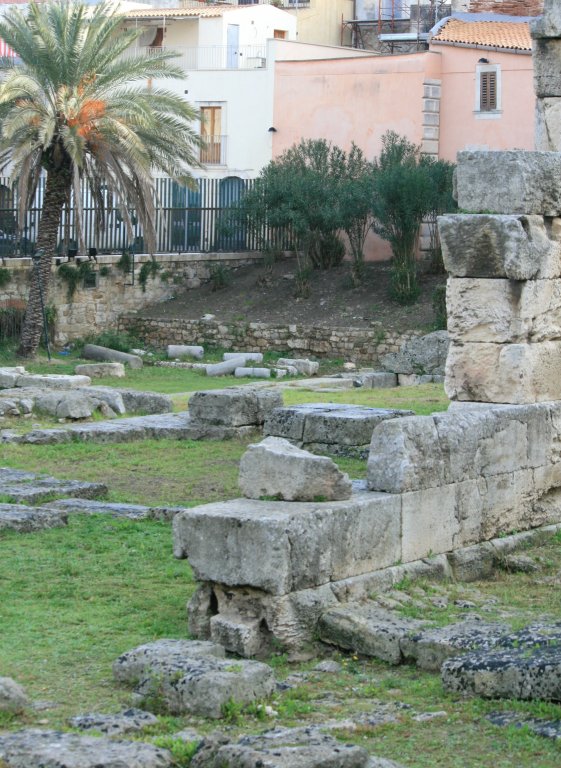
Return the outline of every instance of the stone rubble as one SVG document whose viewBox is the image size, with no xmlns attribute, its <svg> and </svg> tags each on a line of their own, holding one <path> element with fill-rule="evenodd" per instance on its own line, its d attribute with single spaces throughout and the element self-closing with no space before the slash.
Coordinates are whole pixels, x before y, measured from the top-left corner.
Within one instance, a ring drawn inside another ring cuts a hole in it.
<svg viewBox="0 0 561 768">
<path fill-rule="evenodd" d="M 53 496 L 69 496 L 93 499 L 105 496 L 108 491 L 107 486 L 101 483 L 93 483 L 71 480 L 60 480 L 48 475 L 7 468 L 0 468 L 0 495 L 9 496 L 15 503 L 22 502 L 33 504 L 39 503 Z"/>
<path fill-rule="evenodd" d="M 33 507 L 24 505 L 8 504 L 0 504 L 0 531 L 7 530 L 12 530 L 21 533 L 29 533 L 52 528 L 62 527 L 68 524 L 68 514 L 63 510 L 48 509 L 41 507 Z"/>
<path fill-rule="evenodd" d="M 106 363 L 99 363 L 83 364 L 75 366 L 75 373 L 79 375 L 85 375 L 91 378 L 95 378 L 112 377 L 121 378 L 125 377 L 125 368 L 123 364 L 118 362 L 108 362 Z"/>
<path fill-rule="evenodd" d="M 332 459 L 325 456 L 317 456 L 293 445 L 285 439 L 276 437 L 267 437 L 259 443 L 249 445 L 240 462 L 239 485 L 244 496 L 251 499 L 266 497 L 278 498 L 287 501 L 313 501 L 319 499 L 323 501 L 338 501 L 350 498 L 352 491 L 352 484 L 347 475 L 342 473 Z"/>
<path fill-rule="evenodd" d="M 316 376 L 319 370 L 319 362 L 303 358 L 279 358 L 276 363 L 276 366 L 280 368 L 286 367 L 287 368 L 292 368 L 297 369 L 298 373 L 309 377 L 312 376 Z"/>
<path fill-rule="evenodd" d="M 7 677 L 0 677 L 0 712 L 20 713 L 30 706 L 30 701 L 25 691 L 22 686 L 12 679 Z M 1 518 L 0 520 L 0 530 L 1 528 Z"/>
<path fill-rule="evenodd" d="M 119 713 L 113 714 L 91 713 L 80 715 L 70 718 L 69 723 L 70 727 L 83 731 L 97 731 L 105 735 L 114 737 L 126 734 L 140 732 L 146 727 L 158 724 L 158 718 L 154 715 L 148 712 L 134 708 L 130 708 Z"/>
<path fill-rule="evenodd" d="M 491 724 L 502 727 L 526 728 L 537 735 L 556 741 L 561 741 L 561 720 L 549 721 L 545 719 L 525 716 L 522 712 L 516 711 L 503 711 L 491 713 L 485 717 Z"/>
<path fill-rule="evenodd" d="M 384 369 L 391 373 L 406 375 L 443 375 L 448 350 L 449 340 L 447 331 L 436 331 L 421 337 L 412 339 L 406 342 L 398 353 L 392 353 L 382 356 L 380 362 Z"/>
</svg>

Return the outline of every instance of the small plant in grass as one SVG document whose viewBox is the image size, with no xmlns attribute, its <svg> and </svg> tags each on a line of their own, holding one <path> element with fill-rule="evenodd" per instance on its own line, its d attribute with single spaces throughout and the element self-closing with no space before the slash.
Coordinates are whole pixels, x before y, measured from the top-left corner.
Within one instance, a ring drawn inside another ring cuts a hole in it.
<svg viewBox="0 0 561 768">
<path fill-rule="evenodd" d="M 167 750 L 172 754 L 174 761 L 174 765 L 178 768 L 188 768 L 194 755 L 195 755 L 200 744 L 196 741 L 192 742 L 175 738 L 170 735 L 163 735 L 152 738 L 152 743 L 156 746 Z"/>
</svg>

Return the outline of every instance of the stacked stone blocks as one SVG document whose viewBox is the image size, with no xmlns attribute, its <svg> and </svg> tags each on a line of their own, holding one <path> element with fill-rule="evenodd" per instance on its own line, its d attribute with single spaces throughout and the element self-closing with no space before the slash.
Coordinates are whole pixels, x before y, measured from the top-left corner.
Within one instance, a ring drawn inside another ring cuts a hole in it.
<svg viewBox="0 0 561 768">
<path fill-rule="evenodd" d="M 544 14 L 531 22 L 531 33 L 534 40 L 533 50 L 534 82 L 537 97 L 536 116 L 536 148 L 545 151 L 561 151 L 561 8 L 557 0 L 544 0 Z"/>
<path fill-rule="evenodd" d="M 446 392 L 452 400 L 479 402 L 522 404 L 561 399 L 561 217 L 561 153 L 508 151 L 504 152 L 463 152 L 458 155 L 457 192 L 459 209 L 467 213 L 443 216 L 438 220 L 445 265 L 448 271 L 447 302 L 451 343 L 446 368 Z M 499 187 L 489 179 L 503 180 L 505 184 Z"/>
</svg>

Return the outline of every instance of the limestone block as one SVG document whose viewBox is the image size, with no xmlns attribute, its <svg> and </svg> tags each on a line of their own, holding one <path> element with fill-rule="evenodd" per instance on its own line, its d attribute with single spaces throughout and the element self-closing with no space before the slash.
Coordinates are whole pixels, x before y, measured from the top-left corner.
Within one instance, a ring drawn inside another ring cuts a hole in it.
<svg viewBox="0 0 561 768">
<path fill-rule="evenodd" d="M 480 342 L 503 343 L 537 342 L 561 339 L 561 279 L 547 280 L 518 281 L 497 279 L 463 278 L 449 278 L 447 286 L 448 331 L 454 342 Z"/>
<path fill-rule="evenodd" d="M 22 711 L 29 706 L 30 702 L 22 686 L 12 679 L 7 677 L 0 677 L 0 712 L 12 712 L 16 713 Z"/>
<path fill-rule="evenodd" d="M 4 367 L 0 368 L 0 389 L 14 388 L 18 379 L 18 378 L 26 373 L 24 366 L 16 366 L 14 367 Z"/>
<path fill-rule="evenodd" d="M 115 362 L 113 363 L 104 363 L 84 364 L 76 366 L 75 373 L 79 375 L 85 375 L 91 378 L 112 377 L 121 378 L 125 376 L 125 369 L 122 363 Z"/>
<path fill-rule="evenodd" d="M 117 395 L 122 399 L 126 413 L 159 414 L 165 414 L 173 411 L 173 402 L 170 396 L 155 392 L 124 389 L 116 390 L 112 388 L 104 388 L 96 387 L 94 391 L 92 392 L 94 396 L 102 398 L 118 413 L 122 413 L 118 401 L 112 401 L 106 398 L 110 394 Z"/>
<path fill-rule="evenodd" d="M 136 768 L 172 768 L 175 762 L 169 751 L 138 741 L 115 741 L 109 738 L 86 736 L 80 734 L 34 729 L 30 729 L 0 734 L 0 761 L 8 768 L 45 768 L 45 766 L 58 766 L 62 768 L 116 768 L 116 766 L 128 766 Z"/>
<path fill-rule="evenodd" d="M 402 494 L 402 562 L 409 562 L 450 551 L 454 548 L 454 541 L 460 530 L 460 523 L 455 515 L 456 492 L 453 485 L 445 486 L 410 492 Z"/>
<path fill-rule="evenodd" d="M 204 356 L 204 349 L 202 346 L 190 345 L 168 345 L 167 350 L 167 355 L 168 359 L 173 359 L 181 357 L 191 357 L 197 359 L 202 359 Z"/>
<path fill-rule="evenodd" d="M 543 217 L 535 215 L 523 216 L 483 214 L 447 214 L 438 218 L 438 225 L 445 267 L 452 277 L 506 278 L 513 280 L 527 280 L 535 278 L 551 278 L 561 276 L 561 242 L 555 238 L 557 231 L 548 231 Z"/>
<path fill-rule="evenodd" d="M 216 390 L 202 391 L 194 393 L 191 397 L 189 403 L 189 412 L 194 421 L 212 425 L 236 427 L 250 425 L 258 426 L 262 424 L 269 413 L 275 408 L 282 406 L 282 396 L 280 392 L 271 390 L 252 389 L 245 387 Z"/>
<path fill-rule="evenodd" d="M 350 603 L 342 606 L 332 608 L 322 614 L 318 626 L 318 637 L 324 642 L 365 655 L 374 657 L 395 665 L 399 664 L 403 661 L 400 645 L 401 641 L 408 633 L 421 630 L 426 624 L 418 620 L 402 618 L 396 614 L 382 609 L 375 603 Z"/>
<path fill-rule="evenodd" d="M 130 708 L 122 712 L 114 714 L 94 713 L 89 713 L 80 715 L 70 718 L 69 725 L 73 728 L 83 731 L 97 731 L 101 733 L 110 735 L 114 737 L 120 735 L 138 732 L 149 726 L 153 726 L 157 724 L 158 720 L 156 716 L 148 712 L 134 708 Z"/>
<path fill-rule="evenodd" d="M 211 656 L 212 657 L 221 658 L 225 657 L 224 649 L 216 643 L 173 639 L 164 639 L 145 644 L 124 653 L 114 662 L 112 670 L 115 679 L 120 682 L 134 684 L 143 678 L 152 667 L 164 662 L 171 665 L 175 664 L 179 665 L 185 659 Z"/>
<path fill-rule="evenodd" d="M 557 97 L 551 98 L 543 98 L 537 99 L 536 106 L 536 120 L 535 141 L 536 149 L 542 151 L 557 152 L 561 151 L 561 98 Z"/>
<path fill-rule="evenodd" d="M 123 394 L 127 392 L 126 390 L 121 391 L 111 387 L 87 387 L 80 390 L 80 394 L 84 394 L 95 402 L 98 407 L 102 403 L 107 405 L 115 414 L 124 415 L 128 410 L 124 401 Z M 151 413 L 150 409 L 142 410 L 146 413 Z M 145 393 L 138 393 L 141 395 L 147 394 Z M 134 407 L 132 410 L 134 413 Z"/>
<path fill-rule="evenodd" d="M 490 343 L 451 344 L 447 361 L 445 387 L 447 395 L 454 400 L 460 400 L 518 404 L 560 400 L 561 396 L 561 341 L 545 341 L 539 343 L 502 345 Z"/>
<path fill-rule="evenodd" d="M 19 388 L 30 387 L 35 387 L 43 389 L 48 389 L 67 390 L 86 387 L 91 384 L 91 380 L 89 376 L 81 375 L 34 374 L 28 374 L 26 373 L 18 377 L 15 386 Z"/>
<path fill-rule="evenodd" d="M 535 38 L 533 50 L 534 86 L 536 94 L 538 98 L 547 97 L 561 97 L 561 37 L 559 38 Z"/>
<path fill-rule="evenodd" d="M 544 4 L 543 15 L 537 17 L 531 20 L 530 26 L 532 37 L 536 39 L 541 38 L 561 38 L 561 8 L 558 3 L 558 0 L 544 0 Z"/>
<path fill-rule="evenodd" d="M 247 658 L 256 656 L 264 650 L 263 635 L 260 627 L 261 623 L 259 619 L 242 620 L 237 617 L 233 618 L 219 614 L 210 618 L 210 627 L 211 639 L 222 646 L 228 651 Z"/>
<path fill-rule="evenodd" d="M 279 367 L 289 367 L 296 368 L 299 373 L 308 376 L 316 376 L 319 370 L 319 363 L 308 359 L 279 358 L 276 364 Z"/>
<path fill-rule="evenodd" d="M 352 485 L 347 475 L 342 473 L 331 459 L 325 456 L 317 456 L 293 445 L 285 439 L 276 437 L 268 437 L 258 444 L 250 445 L 240 461 L 239 486 L 246 498 L 274 497 L 288 501 L 312 501 L 319 498 L 324 501 L 348 499 L 351 495 Z"/>
<path fill-rule="evenodd" d="M 561 652 L 558 645 L 547 647 L 525 647 L 522 643 L 520 647 L 504 650 L 497 650 L 474 652 L 465 656 L 448 659 L 442 666 L 442 681 L 445 689 L 449 692 L 475 695 L 485 698 L 503 698 L 529 700 L 537 699 L 559 701 L 561 697 Z"/>
<path fill-rule="evenodd" d="M 244 358 L 245 363 L 250 362 L 263 363 L 263 354 L 258 352 L 232 352 L 230 353 L 223 353 L 223 360 L 226 361 L 239 358 Z"/>
<path fill-rule="evenodd" d="M 400 500 L 396 495 L 363 493 L 356 493 L 350 500 L 339 502 L 271 502 L 241 499 L 195 507 L 177 515 L 173 523 L 175 556 L 188 558 L 198 580 L 214 582 L 231 586 L 244 585 L 277 595 L 318 586 L 391 565 L 401 558 L 400 533 Z"/>
<path fill-rule="evenodd" d="M 253 378 L 271 378 L 271 369 L 267 368 L 243 367 L 237 367 L 234 372 L 235 378 L 242 378 L 246 377 Z"/>
<path fill-rule="evenodd" d="M 50 392 L 44 395 L 38 397 L 35 401 L 35 407 L 37 411 L 49 414 L 59 418 L 79 419 L 90 418 L 96 408 L 96 404 L 93 399 L 79 392 L 70 392 Z"/>
<path fill-rule="evenodd" d="M 385 369 L 393 373 L 402 374 L 439 374 L 443 373 L 449 341 L 447 331 L 437 331 L 421 337 L 412 339 L 406 342 L 398 353 L 391 353 L 381 357 L 380 362 Z"/>
<path fill-rule="evenodd" d="M 130 368 L 135 369 L 142 368 L 143 362 L 140 356 L 122 352 L 93 344 L 86 344 L 82 352 L 82 357 L 86 359 L 90 359 L 102 361 L 119 362 L 129 366 Z"/>
<path fill-rule="evenodd" d="M 491 212 L 501 214 L 535 214 L 555 217 L 561 215 L 561 153 L 556 153 L 509 150 L 507 151 L 463 151 L 458 153 L 458 162 L 456 176 L 458 207 L 463 210 L 474 213 Z"/>
<path fill-rule="evenodd" d="M 235 372 L 236 368 L 243 367 L 245 363 L 245 359 L 242 355 L 219 363 L 206 365 L 206 375 L 213 377 L 217 376 L 230 375 Z"/>
<path fill-rule="evenodd" d="M 360 382 L 362 387 L 375 389 L 380 388 L 392 388 L 397 386 L 397 375 L 389 372 L 379 372 L 365 373 L 363 374 L 359 372 L 356 380 Z"/>
</svg>

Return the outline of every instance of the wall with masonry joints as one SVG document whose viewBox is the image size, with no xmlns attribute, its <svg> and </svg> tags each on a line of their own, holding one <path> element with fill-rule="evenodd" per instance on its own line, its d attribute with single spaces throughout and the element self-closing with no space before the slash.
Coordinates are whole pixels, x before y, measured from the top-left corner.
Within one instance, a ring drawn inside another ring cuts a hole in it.
<svg viewBox="0 0 561 768">
<path fill-rule="evenodd" d="M 262 323 L 207 321 L 202 320 L 142 318 L 131 315 L 120 317 L 119 330 L 132 332 L 147 343 L 159 348 L 178 343 L 203 345 L 209 344 L 236 351 L 264 351 L 269 350 L 281 352 L 290 350 L 292 356 L 306 356 L 329 358 L 340 358 L 375 365 L 381 356 L 391 352 L 398 352 L 404 343 L 414 337 L 422 335 L 421 331 L 410 331 L 403 333 L 388 333 L 381 339 L 379 330 L 363 328 L 338 328 L 296 325 L 291 324 L 278 326 Z"/>
<path fill-rule="evenodd" d="M 135 273 L 133 286 L 131 275 L 124 275 L 116 265 L 120 255 L 99 255 L 97 266 L 92 262 L 96 275 L 96 286 L 88 288 L 80 286 L 76 291 L 72 301 L 68 300 L 66 282 L 57 276 L 57 267 L 53 264 L 52 272 L 53 276 L 47 305 L 56 307 L 55 343 L 63 344 L 70 340 L 87 336 L 117 327 L 119 316 L 124 312 L 137 311 L 149 305 L 171 299 L 180 289 L 195 288 L 209 281 L 212 265 L 222 265 L 228 269 L 234 269 L 261 261 L 262 255 L 257 253 L 217 253 L 213 254 L 167 254 L 155 256 L 160 269 L 155 278 L 148 278 L 144 292 L 139 281 L 139 275 L 142 264 L 150 260 L 148 255 L 135 256 Z M 0 307 L 24 307 L 27 300 L 32 263 L 30 258 L 14 258 L 5 260 L 4 267 L 10 271 L 11 280 L 0 289 Z M 110 271 L 107 276 L 99 275 L 99 268 L 106 266 Z"/>
</svg>

